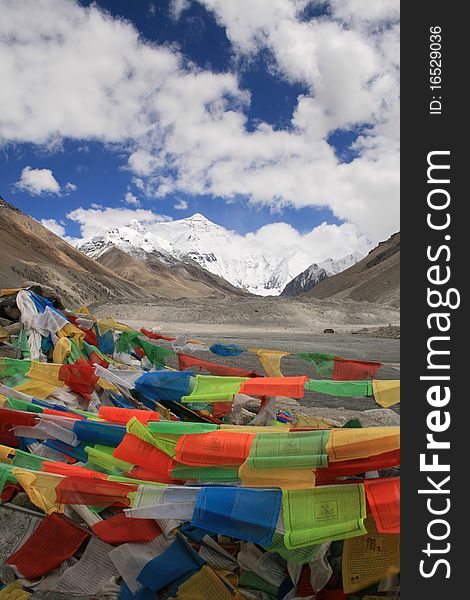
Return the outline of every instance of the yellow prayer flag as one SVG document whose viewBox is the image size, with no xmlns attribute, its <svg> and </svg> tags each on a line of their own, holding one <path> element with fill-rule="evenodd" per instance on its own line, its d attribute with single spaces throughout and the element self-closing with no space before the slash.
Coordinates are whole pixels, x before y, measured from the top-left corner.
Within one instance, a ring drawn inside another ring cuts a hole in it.
<svg viewBox="0 0 470 600">
<path fill-rule="evenodd" d="M 255 487 L 253 488 L 263 487 L 268 488 L 277 487 L 284 490 L 293 490 L 310 489 L 315 486 L 315 474 L 312 468 L 302 469 L 272 468 L 252 468 L 246 460 L 240 467 L 238 473 L 244 487 Z"/>
<path fill-rule="evenodd" d="M 13 459 L 16 454 L 16 450 L 13 448 L 6 446 L 0 444 L 0 462 L 10 464 L 13 462 Z"/>
<path fill-rule="evenodd" d="M 54 363 L 63 364 L 65 360 L 71 351 L 71 341 L 66 337 L 62 337 L 56 342 L 53 352 L 53 359 Z"/>
<path fill-rule="evenodd" d="M 213 598 L 219 600 L 233 600 L 240 597 L 234 590 L 230 590 L 226 585 L 209 566 L 203 565 L 200 570 L 180 585 L 175 596 L 172 596 L 172 600 L 207 600 L 207 598 Z"/>
<path fill-rule="evenodd" d="M 8 584 L 0 590 L 0 600 L 27 600 L 31 597 L 32 593 L 25 591 L 19 583 L 15 581 Z"/>
<path fill-rule="evenodd" d="M 26 374 L 27 377 L 52 385 L 55 387 L 63 387 L 64 383 L 59 378 L 59 373 L 60 369 L 63 365 L 62 364 L 44 363 L 37 361 L 32 361 L 30 369 Z"/>
<path fill-rule="evenodd" d="M 76 327 L 72 323 L 67 323 L 62 329 L 57 332 L 57 337 L 61 338 L 65 337 L 70 338 L 76 343 L 80 349 L 83 345 L 83 340 L 86 334 L 85 332 Z"/>
<path fill-rule="evenodd" d="M 387 577 L 400 573 L 400 534 L 378 534 L 373 516 L 369 515 L 364 522 L 368 534 L 358 537 L 346 539 L 343 546 L 342 571 L 343 588 L 346 593 L 355 593 L 376 583 Z"/>
<path fill-rule="evenodd" d="M 373 380 L 372 385 L 373 393 L 375 401 L 383 407 L 387 408 L 396 404 L 400 403 L 400 380 Z"/>
<path fill-rule="evenodd" d="M 395 450 L 400 449 L 400 427 L 395 427 L 347 428 L 330 429 L 330 435 L 326 447 L 328 454 L 329 461 L 333 462 L 363 458 L 376 455 Z"/>
<path fill-rule="evenodd" d="M 36 379 L 29 379 L 29 380 L 13 388 L 18 391 L 40 399 L 45 399 L 49 397 L 58 387 L 63 387 L 60 385 L 47 383 Z"/>
<path fill-rule="evenodd" d="M 56 503 L 56 494 L 55 489 L 58 484 L 64 477 L 51 474 L 42 474 L 19 468 L 12 468 L 12 474 L 17 480 L 28 496 L 29 500 L 40 509 L 47 514 L 54 512 L 64 512 L 64 506 Z"/>
<path fill-rule="evenodd" d="M 258 350 L 257 354 L 264 369 L 267 377 L 284 377 L 280 370 L 280 363 L 282 358 L 290 353 L 286 352 L 282 352 L 267 350 Z"/>
</svg>

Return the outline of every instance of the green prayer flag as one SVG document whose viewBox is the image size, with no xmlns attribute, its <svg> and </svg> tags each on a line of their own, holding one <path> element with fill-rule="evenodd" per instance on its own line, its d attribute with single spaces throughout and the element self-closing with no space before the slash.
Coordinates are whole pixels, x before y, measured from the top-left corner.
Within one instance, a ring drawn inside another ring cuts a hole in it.
<svg viewBox="0 0 470 600">
<path fill-rule="evenodd" d="M 147 358 L 152 363 L 155 368 L 159 368 L 165 366 L 165 357 L 175 355 L 175 352 L 146 341 L 141 338 L 139 338 L 138 344 L 144 351 Z"/>
<path fill-rule="evenodd" d="M 316 370 L 319 375 L 324 378 L 329 379 L 332 377 L 334 365 L 334 361 L 335 357 L 332 355 L 321 353 L 300 353 L 293 355 L 297 358 L 308 361 L 314 364 Z"/>
<path fill-rule="evenodd" d="M 285 546 L 290 549 L 363 535 L 366 533 L 363 521 L 366 516 L 366 507 L 364 487 L 362 483 L 341 485 L 321 486 L 307 490 L 291 490 L 283 491 L 283 515 L 285 531 Z"/>
<path fill-rule="evenodd" d="M 31 361 L 25 360 L 16 359 L 5 357 L 0 357 L 0 379 L 4 379 L 4 378 L 19 374 L 25 375 L 30 370 L 31 366 Z"/>
<path fill-rule="evenodd" d="M 16 467 L 38 471 L 40 471 L 42 467 L 43 462 L 47 460 L 45 458 L 37 456 L 33 454 L 16 449 L 15 455 L 13 459 L 13 463 L 14 467 Z"/>
<path fill-rule="evenodd" d="M 89 461 L 105 470 L 110 474 L 121 475 L 122 472 L 130 472 L 134 466 L 130 463 L 116 458 L 112 455 L 114 448 L 98 444 L 93 447 L 89 446 L 85 446 L 85 452 L 87 453 Z"/>
<path fill-rule="evenodd" d="M 181 397 L 182 402 L 227 402 L 232 401 L 234 396 L 239 393 L 240 385 L 248 378 L 240 377 L 230 377 L 216 376 L 196 375 L 194 387 L 190 395 Z"/>
<path fill-rule="evenodd" d="M 318 430 L 318 431 L 274 433 L 258 433 L 254 437 L 246 463 L 252 468 L 307 468 L 328 467 L 328 457 L 326 446 L 329 436 L 329 430 Z"/>
<path fill-rule="evenodd" d="M 14 398 L 8 396 L 8 404 L 12 409 L 31 412 L 39 413 L 43 413 L 43 408 L 37 405 L 27 401 Z"/>
<path fill-rule="evenodd" d="M 305 390 L 333 396 L 346 397 L 372 396 L 372 383 L 370 380 L 352 381 L 319 380 L 309 380 L 305 385 Z"/>
<path fill-rule="evenodd" d="M 242 570 L 238 584 L 240 588 L 253 589 L 259 590 L 264 592 L 270 596 L 274 600 L 278 599 L 278 587 L 270 583 L 255 573 L 251 571 Z"/>
<path fill-rule="evenodd" d="M 202 423 L 182 421 L 161 421 L 157 422 L 148 422 L 147 427 L 148 431 L 153 434 L 164 434 L 177 435 L 192 434 L 205 433 L 219 429 L 219 425 L 210 423 Z"/>
<path fill-rule="evenodd" d="M 211 466 L 209 467 L 192 467 L 178 463 L 171 472 L 172 477 L 176 479 L 190 479 L 208 482 L 224 482 L 228 481 L 232 482 L 239 481 L 238 472 L 238 468 L 224 468 Z"/>
<path fill-rule="evenodd" d="M 25 376 L 20 373 L 16 374 L 13 374 L 3 379 L 3 384 L 7 386 L 7 387 L 14 388 L 24 383 L 31 381 L 31 378 Z"/>
<path fill-rule="evenodd" d="M 140 332 L 136 331 L 132 331 L 128 332 L 124 331 L 120 335 L 117 342 L 116 347 L 117 352 L 121 353 L 122 352 L 128 352 L 135 346 L 140 345 L 138 338 L 139 338 Z"/>
</svg>

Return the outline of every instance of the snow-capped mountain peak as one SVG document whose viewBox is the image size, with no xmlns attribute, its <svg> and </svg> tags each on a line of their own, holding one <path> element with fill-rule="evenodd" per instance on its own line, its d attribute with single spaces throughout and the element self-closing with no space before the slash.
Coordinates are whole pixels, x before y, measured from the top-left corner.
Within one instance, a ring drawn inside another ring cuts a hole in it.
<svg viewBox="0 0 470 600">
<path fill-rule="evenodd" d="M 335 259 L 329 258 L 318 263 L 313 263 L 306 269 L 291 280 L 284 288 L 281 293 L 282 296 L 293 297 L 298 295 L 311 289 L 317 285 L 324 279 L 337 274 L 352 266 L 364 257 L 358 252 L 354 252 L 339 259 Z"/>
<path fill-rule="evenodd" d="M 310 253 L 298 247 L 286 254 L 281 247 L 278 252 L 265 248 L 253 238 L 248 239 L 213 222 L 200 213 L 179 220 L 159 222 L 145 225 L 133 219 L 127 225 L 112 229 L 108 228 L 90 238 L 77 241 L 74 245 L 88 255 L 96 259 L 114 245 L 135 258 L 144 259 L 155 257 L 168 264 L 173 264 L 178 261 L 194 261 L 210 272 L 223 278 L 231 284 L 258 295 L 279 295 L 289 282 L 308 268 L 318 271 L 327 276 L 337 273 L 358 261 L 359 254 L 350 255 L 339 260 L 329 259 L 313 265 Z"/>
</svg>

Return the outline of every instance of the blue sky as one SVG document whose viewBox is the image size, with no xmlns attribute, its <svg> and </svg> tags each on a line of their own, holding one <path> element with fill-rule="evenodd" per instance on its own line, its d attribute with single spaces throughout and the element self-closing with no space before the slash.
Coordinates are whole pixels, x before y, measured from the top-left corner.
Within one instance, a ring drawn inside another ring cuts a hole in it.
<svg viewBox="0 0 470 600">
<path fill-rule="evenodd" d="M 271 0 L 260 13 L 247 0 L 138 0 L 100 0 L 95 3 L 64 0 L 31 1 L 31 33 L 20 43 L 7 46 L 13 63 L 22 67 L 12 71 L 10 104 L 22 98 L 0 122 L 0 194 L 33 217 L 58 223 L 61 235 L 81 237 L 83 222 L 69 215 L 99 206 L 103 217 L 97 227 L 106 226 L 107 208 L 121 210 L 123 223 L 137 208 L 175 219 L 198 213 L 243 235 L 279 221 L 290 224 L 302 237 L 326 221 L 337 244 L 342 235 L 346 250 L 361 248 L 398 229 L 398 187 L 397 94 L 392 77 L 397 77 L 396 58 L 391 59 L 398 34 L 397 2 L 386 0 L 381 11 L 364 10 L 364 14 L 351 13 L 348 1 Z M 7 34 L 15 34 L 15 7 L 8 7 L 3 19 Z M 39 11 L 51 17 L 45 26 Z M 305 39 L 304 47 L 296 45 L 298 39 Z"/>
</svg>

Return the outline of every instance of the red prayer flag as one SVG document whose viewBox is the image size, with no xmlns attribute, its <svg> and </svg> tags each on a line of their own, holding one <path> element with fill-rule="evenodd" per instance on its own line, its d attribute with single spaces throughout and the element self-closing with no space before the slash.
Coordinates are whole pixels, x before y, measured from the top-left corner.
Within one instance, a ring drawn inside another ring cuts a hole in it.
<svg viewBox="0 0 470 600">
<path fill-rule="evenodd" d="M 151 519 L 129 518 L 122 512 L 116 515 L 95 524 L 91 528 L 96 535 L 103 541 L 107 543 L 116 545 L 131 542 L 139 543 L 140 542 L 150 542 L 162 533 L 155 520 Z"/>
<path fill-rule="evenodd" d="M 381 366 L 381 363 L 377 362 L 356 361 L 348 359 L 344 359 L 339 357 L 335 357 L 331 379 L 334 380 L 346 381 L 353 380 L 365 380 L 374 379 L 378 370 Z"/>
<path fill-rule="evenodd" d="M 176 460 L 186 465 L 195 466 L 241 465 L 249 455 L 251 445 L 255 434 L 249 433 L 244 433 L 220 431 L 212 431 L 212 432 L 200 434 L 186 434 L 181 436 L 178 441 L 175 448 Z"/>
<path fill-rule="evenodd" d="M 38 424 L 37 416 L 36 413 L 30 413 L 23 411 L 1 408 L 0 411 L 0 424 L 6 424 L 10 425 L 10 428 L 14 426 L 34 426 Z"/>
<path fill-rule="evenodd" d="M 238 368 L 223 366 L 188 355 L 184 354 L 178 354 L 178 358 L 179 370 L 194 370 L 194 368 L 204 369 L 213 375 L 218 376 L 249 377 L 260 377 L 259 373 Z"/>
<path fill-rule="evenodd" d="M 359 459 L 340 461 L 331 464 L 326 468 L 320 468 L 316 470 L 316 480 L 317 484 L 324 484 L 332 481 L 340 477 L 344 477 L 397 466 L 400 464 L 400 449 L 369 457 Z"/>
<path fill-rule="evenodd" d="M 91 535 L 64 515 L 54 512 L 46 517 L 23 545 L 7 559 L 6 563 L 16 568 L 21 576 L 31 580 L 37 579 L 58 567 L 62 562 L 75 554 L 84 541 Z"/>
<path fill-rule="evenodd" d="M 64 382 L 74 391 L 84 395 L 93 393 L 95 384 L 96 384 L 99 378 L 95 373 L 95 367 L 85 360 L 80 359 L 74 364 L 65 364 L 60 367 L 59 372 L 59 379 Z"/>
<path fill-rule="evenodd" d="M 74 476 L 66 476 L 55 488 L 57 504 L 72 504 L 98 506 L 105 506 L 118 505 L 126 508 L 130 506 L 130 501 L 128 494 L 137 490 L 139 486 L 105 480 Z"/>
<path fill-rule="evenodd" d="M 112 406 L 100 406 L 98 413 L 99 417 L 107 421 L 120 424 L 126 424 L 134 416 L 139 422 L 146 424 L 150 421 L 160 421 L 160 413 L 155 411 L 136 409 L 114 407 Z"/>
<path fill-rule="evenodd" d="M 2 423 L 0 420 L 0 444 L 16 448 L 21 445 L 21 440 L 18 438 L 16 436 L 12 430 L 12 424 L 8 423 Z"/>
<path fill-rule="evenodd" d="M 23 491 L 21 487 L 17 484 L 9 482 L 6 482 L 0 494 L 0 500 L 3 502 L 8 502 L 15 496 L 17 492 Z"/>
<path fill-rule="evenodd" d="M 78 477 L 90 479 L 106 479 L 106 475 L 102 473 L 71 464 L 63 463 L 59 462 L 45 461 L 42 464 L 42 470 L 47 472 L 66 476 L 70 476 L 74 475 Z"/>
<path fill-rule="evenodd" d="M 113 452 L 113 457 L 123 460 L 146 470 L 152 472 L 153 476 L 151 480 L 166 483 L 174 482 L 169 473 L 174 467 L 175 462 L 173 458 L 168 455 L 158 448 L 151 445 L 137 437 L 131 434 L 126 434 L 121 442 Z"/>
<path fill-rule="evenodd" d="M 145 335 L 150 338 L 155 339 L 162 339 L 168 341 L 173 341 L 177 338 L 173 337 L 170 337 L 157 334 L 149 331 L 143 328 L 139 330 Z"/>
<path fill-rule="evenodd" d="M 394 477 L 392 478 L 382 478 L 365 480 L 364 485 L 370 507 L 379 533 L 389 534 L 400 533 L 400 477 Z"/>
</svg>

